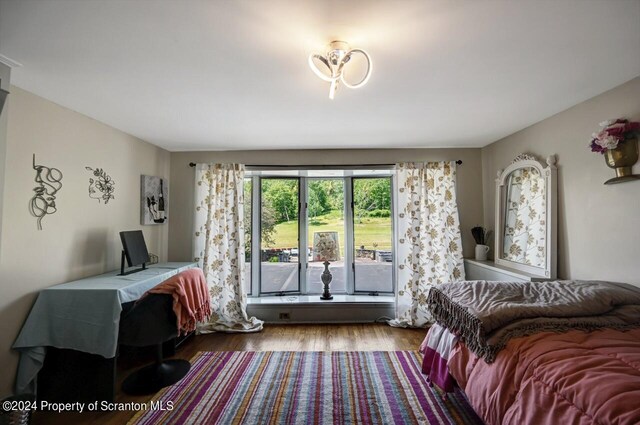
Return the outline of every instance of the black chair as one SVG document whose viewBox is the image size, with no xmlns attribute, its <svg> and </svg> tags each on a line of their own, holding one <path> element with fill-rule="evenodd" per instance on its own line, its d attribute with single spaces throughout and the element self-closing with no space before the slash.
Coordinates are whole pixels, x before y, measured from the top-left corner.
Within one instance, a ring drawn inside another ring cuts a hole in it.
<svg viewBox="0 0 640 425">
<path fill-rule="evenodd" d="M 163 360 L 163 343 L 178 336 L 177 319 L 173 309 L 173 296 L 164 294 L 149 294 L 138 302 L 123 306 L 119 330 L 119 344 L 137 347 L 142 347 L 154 345 L 157 347 L 155 363 L 137 370 L 127 377 L 122 385 L 123 392 L 132 395 L 146 395 L 155 393 L 166 386 L 173 385 L 184 377 L 189 370 L 191 365 L 188 361 L 176 359 Z"/>
</svg>

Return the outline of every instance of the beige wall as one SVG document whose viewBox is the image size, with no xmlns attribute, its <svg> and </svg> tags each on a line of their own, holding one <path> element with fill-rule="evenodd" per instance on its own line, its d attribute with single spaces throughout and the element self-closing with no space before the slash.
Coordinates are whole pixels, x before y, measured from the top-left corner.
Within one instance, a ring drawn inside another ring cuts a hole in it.
<svg viewBox="0 0 640 425">
<path fill-rule="evenodd" d="M 482 190 L 480 149 L 371 149 L 369 150 L 301 150 L 190 152 L 171 153 L 171 204 L 170 209 L 171 225 L 169 231 L 169 259 L 173 261 L 189 261 L 192 257 L 192 244 L 194 181 L 194 169 L 188 166 L 189 162 L 207 163 L 212 162 L 228 163 L 233 162 L 254 165 L 334 165 L 338 166 L 346 164 L 386 164 L 407 161 L 421 161 L 462 160 L 463 164 L 458 167 L 457 187 L 464 256 L 473 256 L 474 243 L 469 228 L 482 223 Z"/>
<path fill-rule="evenodd" d="M 598 123 L 606 119 L 623 117 L 640 122 L 640 76 L 616 88 L 582 103 L 490 145 L 482 149 L 484 208 L 485 225 L 493 229 L 495 217 L 494 208 L 496 170 L 505 168 L 518 153 L 530 153 L 542 158 L 555 153 L 558 159 L 558 274 L 559 278 L 589 279 L 604 279 L 634 283 L 640 283 L 640 197 L 640 181 L 606 186 L 602 183 L 616 174 L 606 166 L 602 155 L 591 153 L 588 144 L 592 133 L 598 130 Z M 640 164 L 635 164 L 634 173 L 640 174 Z"/>
<path fill-rule="evenodd" d="M 4 176 L 6 160 L 6 137 L 8 109 L 8 98 L 0 115 L 0 241 L 2 236 L 2 217 L 4 184 L 5 180 Z M 10 80 L 11 68 L 0 62 L 0 88 L 10 91 Z M 1 255 L 1 245 L 0 247 L 0 257 Z"/>
<path fill-rule="evenodd" d="M 17 356 L 10 348 L 26 317 L 39 290 L 55 284 L 119 268 L 121 246 L 118 234 L 121 230 L 142 229 L 150 251 L 160 255 L 161 260 L 166 260 L 168 226 L 140 226 L 139 221 L 139 209 L 140 173 L 169 177 L 169 152 L 159 148 L 13 86 L 8 101 L 8 123 L 2 240 L 0 264 L 0 364 L 3 368 L 0 380 L 0 398 L 11 393 L 17 364 Z M 43 231 L 37 231 L 35 218 L 30 215 L 28 205 L 33 193 L 35 175 L 31 165 L 34 152 L 38 164 L 59 168 L 64 175 L 56 201 L 58 212 L 43 219 Z M 115 180 L 115 198 L 106 205 L 88 197 L 88 181 L 90 174 L 84 166 L 104 168 Z"/>
</svg>

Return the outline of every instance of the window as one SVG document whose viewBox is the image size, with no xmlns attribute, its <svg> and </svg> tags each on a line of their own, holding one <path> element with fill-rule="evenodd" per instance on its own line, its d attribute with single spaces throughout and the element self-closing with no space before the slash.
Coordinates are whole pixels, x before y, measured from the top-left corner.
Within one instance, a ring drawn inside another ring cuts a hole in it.
<svg viewBox="0 0 640 425">
<path fill-rule="evenodd" d="M 345 211 L 344 180 L 332 178 L 330 179 L 307 179 L 307 242 L 307 252 L 306 279 L 307 293 L 321 293 L 323 289 L 323 284 L 321 280 L 321 275 L 324 270 L 323 262 L 315 255 L 313 250 L 314 242 L 321 232 L 337 232 L 338 251 L 339 257 L 330 262 L 330 270 L 332 274 L 331 293 L 347 293 L 347 278 L 345 256 L 346 245 L 345 230 Z"/>
<path fill-rule="evenodd" d="M 353 178 L 353 229 L 355 250 L 354 265 L 354 283 L 355 291 L 375 292 L 390 292 L 394 289 L 390 286 L 392 279 L 393 235 L 391 209 L 391 177 L 376 177 L 374 178 Z"/>
<path fill-rule="evenodd" d="M 320 277 L 325 266 L 314 252 L 314 240 L 329 232 L 337 239 L 339 255 L 329 264 L 332 275 L 331 290 L 332 294 L 379 293 L 392 293 L 394 289 L 393 257 L 392 182 L 390 170 L 358 171 L 344 170 L 298 171 L 288 170 L 284 172 L 247 172 L 251 177 L 245 179 L 245 268 L 247 281 L 244 288 L 249 295 L 280 295 L 288 293 L 321 294 L 323 286 Z"/>
<path fill-rule="evenodd" d="M 260 178 L 260 197 L 261 201 L 260 216 L 261 243 L 260 250 L 260 292 L 266 294 L 293 292 L 299 292 L 300 284 L 299 223 L 299 180 L 295 178 Z"/>
</svg>

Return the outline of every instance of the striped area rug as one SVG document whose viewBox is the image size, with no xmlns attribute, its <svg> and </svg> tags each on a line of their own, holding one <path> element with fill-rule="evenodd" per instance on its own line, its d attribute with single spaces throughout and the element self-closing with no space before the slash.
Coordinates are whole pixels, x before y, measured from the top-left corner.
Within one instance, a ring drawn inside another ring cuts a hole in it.
<svg viewBox="0 0 640 425">
<path fill-rule="evenodd" d="M 423 424 L 482 424 L 460 391 L 443 398 L 441 391 L 429 386 L 420 371 L 421 357 L 419 353 L 411 351 L 389 352 L 201 352 L 193 358 L 190 373 L 176 385 L 166 388 L 155 396 L 147 409 L 139 411 L 128 424 Z M 166 410 L 152 410 L 161 402 Z"/>
</svg>

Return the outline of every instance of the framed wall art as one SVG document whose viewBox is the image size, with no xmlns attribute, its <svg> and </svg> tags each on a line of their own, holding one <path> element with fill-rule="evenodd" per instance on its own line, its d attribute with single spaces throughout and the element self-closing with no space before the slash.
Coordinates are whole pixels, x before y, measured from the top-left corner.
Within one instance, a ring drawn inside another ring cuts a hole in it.
<svg viewBox="0 0 640 425">
<path fill-rule="evenodd" d="M 140 217 L 142 225 L 162 224 L 167 222 L 168 218 L 168 180 L 162 177 L 141 175 L 141 196 Z"/>
</svg>

